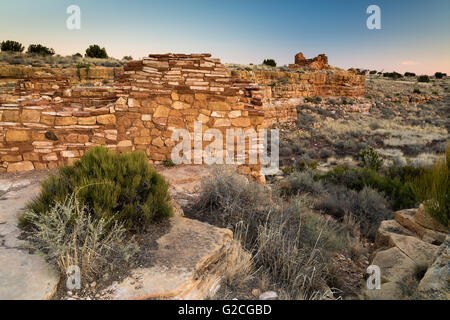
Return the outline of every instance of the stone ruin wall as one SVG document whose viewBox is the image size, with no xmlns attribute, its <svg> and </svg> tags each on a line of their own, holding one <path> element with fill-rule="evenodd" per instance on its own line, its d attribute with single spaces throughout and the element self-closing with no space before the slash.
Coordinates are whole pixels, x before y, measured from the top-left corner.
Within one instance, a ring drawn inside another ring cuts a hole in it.
<svg viewBox="0 0 450 320">
<path fill-rule="evenodd" d="M 0 106 L 0 170 L 9 172 L 51 168 L 74 162 L 89 148 L 96 145 L 104 145 L 111 149 L 121 151 L 141 150 L 145 151 L 151 163 L 159 163 L 170 158 L 171 150 L 177 142 L 171 141 L 172 129 L 183 128 L 192 133 L 195 121 L 201 121 L 204 131 L 210 128 L 218 129 L 225 135 L 225 129 L 263 129 L 264 115 L 261 101 L 258 97 L 259 87 L 241 79 L 232 78 L 229 71 L 216 59 L 212 59 L 209 54 L 192 55 L 151 55 L 141 61 L 130 62 L 116 79 L 114 87 L 91 87 L 71 86 L 68 78 L 56 77 L 34 77 L 18 82 L 14 96 L 2 100 Z M 261 178 L 258 165 L 241 167 L 245 173 Z M 210 142 L 204 142 L 204 148 Z"/>
<path fill-rule="evenodd" d="M 104 145 L 111 149 L 120 151 L 143 150 L 151 163 L 159 163 L 170 158 L 171 150 L 177 142 L 171 141 L 172 129 L 183 128 L 192 133 L 195 121 L 202 122 L 202 131 L 213 128 L 222 131 L 224 138 L 226 129 L 261 129 L 276 123 L 297 119 L 296 105 L 306 96 L 355 96 L 364 94 L 364 77 L 347 72 L 309 72 L 305 73 L 268 71 L 238 72 L 234 74 L 210 54 L 165 54 L 161 55 L 150 55 L 142 60 L 128 63 L 114 81 L 114 87 L 74 85 L 72 78 L 65 75 L 31 76 L 18 82 L 14 94 L 0 97 L 0 172 L 9 172 L 51 168 L 73 163 L 89 148 L 96 145 Z M 259 166 L 241 166 L 244 172 L 260 179 Z M 247 145 L 245 159 L 253 150 L 249 150 Z M 210 143 L 204 141 L 203 148 Z"/>
<path fill-rule="evenodd" d="M 265 116 L 265 125 L 269 126 L 274 123 L 290 121 L 297 119 L 297 105 L 302 102 L 305 97 L 324 96 L 339 96 L 354 97 L 363 96 L 365 92 L 365 76 L 359 75 L 343 70 L 326 70 L 307 72 L 252 70 L 254 71 L 234 71 L 239 78 L 256 83 L 259 85 L 267 88 L 263 99 Z"/>
</svg>

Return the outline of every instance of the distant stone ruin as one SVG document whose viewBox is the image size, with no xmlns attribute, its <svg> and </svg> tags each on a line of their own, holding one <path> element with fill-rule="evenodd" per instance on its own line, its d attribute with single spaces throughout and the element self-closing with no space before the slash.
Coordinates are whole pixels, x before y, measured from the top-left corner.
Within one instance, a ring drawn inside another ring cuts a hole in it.
<svg viewBox="0 0 450 320">
<path fill-rule="evenodd" d="M 277 122 L 289 121 L 297 118 L 296 106 L 302 97 L 318 95 L 334 95 L 355 96 L 364 94 L 364 78 L 345 71 L 320 71 L 305 73 L 269 71 L 231 73 L 218 59 L 211 58 L 211 54 L 152 54 L 142 60 L 129 62 L 120 72 L 114 70 L 115 78 L 112 86 L 85 86 L 77 84 L 72 76 L 54 74 L 46 75 L 32 75 L 18 81 L 13 93 L 0 95 L 0 172 L 10 172 L 52 168 L 71 163 L 78 159 L 92 146 L 103 145 L 111 149 L 120 151 L 143 150 L 152 164 L 169 160 L 175 143 L 171 138 L 174 129 L 185 129 L 193 133 L 195 121 L 201 123 L 201 130 L 216 129 L 224 133 L 228 129 L 261 130 Z M 241 169 L 261 181 L 260 165 L 251 165 L 246 162 Z M 248 159 L 250 147 L 247 143 L 244 158 Z M 95 71 L 100 75 L 108 72 Z M 209 143 L 202 143 L 205 149 Z"/>
<path fill-rule="evenodd" d="M 325 54 L 321 54 L 316 57 L 312 59 L 306 59 L 303 54 L 304 53 L 299 52 L 295 57 L 295 64 L 288 65 L 291 69 L 295 69 L 303 67 L 306 67 L 312 70 L 320 70 L 329 69 L 330 67 L 328 64 L 328 58 Z"/>
</svg>

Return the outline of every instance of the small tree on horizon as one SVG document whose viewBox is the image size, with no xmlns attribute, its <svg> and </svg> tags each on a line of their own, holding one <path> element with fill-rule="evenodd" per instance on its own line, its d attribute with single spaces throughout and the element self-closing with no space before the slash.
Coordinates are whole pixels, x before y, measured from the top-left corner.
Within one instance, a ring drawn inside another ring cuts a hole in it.
<svg viewBox="0 0 450 320">
<path fill-rule="evenodd" d="M 8 40 L 1 42 L 0 48 L 1 46 L 1 51 L 22 52 L 23 52 L 24 48 L 24 46 L 20 43 L 16 41 Z"/>
<path fill-rule="evenodd" d="M 92 58 L 99 58 L 104 59 L 108 58 L 108 56 L 105 48 L 100 48 L 100 46 L 98 45 L 90 45 L 86 50 L 86 56 Z"/>
<path fill-rule="evenodd" d="M 28 48 L 27 53 L 30 53 L 37 54 L 45 56 L 49 55 L 51 56 L 55 54 L 55 53 L 54 49 L 50 48 L 47 47 L 40 44 L 30 44 Z"/>
<path fill-rule="evenodd" d="M 275 60 L 273 59 L 266 59 L 263 61 L 263 65 L 271 66 L 272 67 L 276 67 L 277 64 Z"/>
</svg>

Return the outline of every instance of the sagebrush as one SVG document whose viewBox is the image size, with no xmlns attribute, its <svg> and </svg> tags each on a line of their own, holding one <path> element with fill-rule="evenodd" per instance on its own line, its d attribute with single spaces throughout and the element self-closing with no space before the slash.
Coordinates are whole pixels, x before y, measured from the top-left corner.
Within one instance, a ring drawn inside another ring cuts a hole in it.
<svg viewBox="0 0 450 320">
<path fill-rule="evenodd" d="M 94 279 L 97 275 L 104 273 L 106 269 L 114 268 L 114 262 L 127 261 L 137 252 L 138 247 L 133 239 L 127 239 L 126 230 L 119 222 L 112 222 L 105 218 L 96 219 L 85 206 L 81 205 L 73 195 L 60 202 L 56 202 L 45 213 L 37 213 L 31 210 L 26 210 L 24 214 L 29 224 L 29 228 L 25 234 L 32 248 L 36 249 L 44 253 L 48 261 L 58 267 L 62 275 L 67 273 L 68 267 L 74 265 L 79 267 L 83 278 L 90 280 Z"/>
</svg>

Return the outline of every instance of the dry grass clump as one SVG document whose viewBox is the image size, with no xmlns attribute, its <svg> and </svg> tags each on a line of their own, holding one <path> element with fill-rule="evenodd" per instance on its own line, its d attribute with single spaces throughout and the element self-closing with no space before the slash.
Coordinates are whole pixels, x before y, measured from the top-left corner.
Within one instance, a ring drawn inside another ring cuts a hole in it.
<svg viewBox="0 0 450 320">
<path fill-rule="evenodd" d="M 138 248 L 134 240 L 126 240 L 126 230 L 123 225 L 116 222 L 112 223 L 104 218 L 96 219 L 88 212 L 87 208 L 79 203 L 73 195 L 62 202 L 56 202 L 47 212 L 38 214 L 30 210 L 26 210 L 25 215 L 30 224 L 29 229 L 25 234 L 30 243 L 31 247 L 44 253 L 48 261 L 58 267 L 64 276 L 69 266 L 74 265 L 80 268 L 82 278 L 90 281 L 100 274 L 104 273 L 106 269 L 114 266 L 114 262 L 127 261 L 137 252 Z"/>
<path fill-rule="evenodd" d="M 232 170 L 214 171 L 212 178 L 203 181 L 199 198 L 186 213 L 222 227 L 227 227 L 231 228 L 244 247 L 253 254 L 253 265 L 264 275 L 283 292 L 284 297 L 292 299 L 316 299 L 322 297 L 330 290 L 326 284 L 329 277 L 327 268 L 332 260 L 334 253 L 347 250 L 349 242 L 349 233 L 347 229 L 333 221 L 311 211 L 303 197 L 296 197 L 287 203 L 263 186 L 239 176 Z"/>
</svg>

